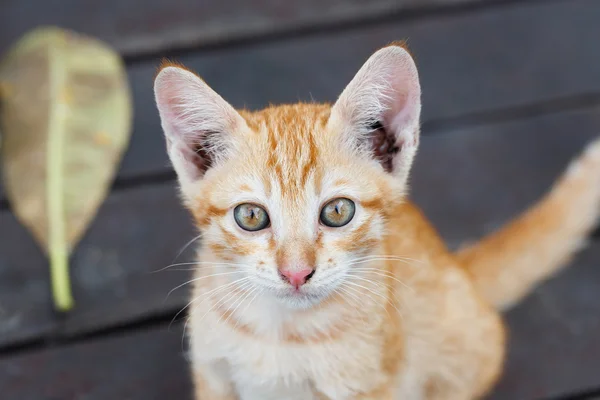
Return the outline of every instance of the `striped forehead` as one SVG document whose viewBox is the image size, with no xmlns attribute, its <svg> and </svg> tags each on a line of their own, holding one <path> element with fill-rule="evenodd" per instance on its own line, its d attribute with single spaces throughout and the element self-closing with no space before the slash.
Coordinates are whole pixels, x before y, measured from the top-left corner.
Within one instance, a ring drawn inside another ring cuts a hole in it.
<svg viewBox="0 0 600 400">
<path fill-rule="evenodd" d="M 266 153 L 264 159 L 264 176 L 267 191 L 278 192 L 282 198 L 298 198 L 310 183 L 318 187 L 318 169 L 321 155 L 319 142 L 323 140 L 324 129 L 329 113 L 329 107 L 324 106 L 310 105 L 296 106 L 283 106 L 268 108 L 259 113 L 253 115 L 252 125 L 254 129 L 265 143 L 264 149 Z"/>
</svg>

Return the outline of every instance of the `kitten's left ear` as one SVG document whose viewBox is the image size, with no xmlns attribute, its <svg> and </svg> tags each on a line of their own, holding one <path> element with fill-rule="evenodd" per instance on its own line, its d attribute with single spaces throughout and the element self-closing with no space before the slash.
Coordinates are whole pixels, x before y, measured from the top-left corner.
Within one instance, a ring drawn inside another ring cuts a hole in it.
<svg viewBox="0 0 600 400">
<path fill-rule="evenodd" d="M 411 56 L 405 48 L 400 45 L 390 45 L 374 53 L 362 67 L 342 93 L 332 109 L 330 124 L 334 124 L 341 129 L 344 141 L 350 141 L 350 144 L 368 152 L 370 156 L 377 158 L 381 163 L 384 169 L 405 181 L 408 176 L 419 142 L 421 99 L 421 92 L 417 68 Z"/>
</svg>

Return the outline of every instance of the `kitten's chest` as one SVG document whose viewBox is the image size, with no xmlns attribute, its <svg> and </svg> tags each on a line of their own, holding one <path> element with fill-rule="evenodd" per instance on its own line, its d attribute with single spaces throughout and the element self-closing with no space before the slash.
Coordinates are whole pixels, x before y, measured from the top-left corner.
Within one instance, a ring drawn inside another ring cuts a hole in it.
<svg viewBox="0 0 600 400">
<path fill-rule="evenodd" d="M 214 341 L 208 350 L 213 358 L 227 360 L 232 372 L 231 378 L 238 390 L 253 393 L 260 391 L 256 396 L 241 397 L 251 399 L 255 397 L 267 400 L 273 396 L 278 399 L 300 399 L 307 400 L 316 399 L 314 390 L 337 381 L 335 392 L 349 392 L 353 390 L 352 384 L 358 384 L 364 377 L 373 373 L 370 368 L 375 365 L 380 365 L 377 361 L 379 354 L 376 344 L 363 342 L 351 335 L 333 340 L 324 339 L 319 342 L 292 342 L 272 341 L 221 333 L 218 342 Z"/>
<path fill-rule="evenodd" d="M 298 383 L 332 373 L 343 365 L 347 367 L 353 364 L 351 356 L 348 351 L 349 342 L 345 340 L 340 340 L 336 342 L 322 343 L 272 342 L 255 339 L 241 339 L 237 338 L 235 349 L 226 353 L 225 358 L 238 370 L 253 376 L 253 378 L 262 381 L 280 380 L 292 383 Z"/>
</svg>

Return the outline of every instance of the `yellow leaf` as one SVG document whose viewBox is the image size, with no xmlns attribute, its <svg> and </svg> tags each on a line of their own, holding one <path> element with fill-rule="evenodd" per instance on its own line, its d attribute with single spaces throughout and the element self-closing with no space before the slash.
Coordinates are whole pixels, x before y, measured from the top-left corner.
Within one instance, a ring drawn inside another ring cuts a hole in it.
<svg viewBox="0 0 600 400">
<path fill-rule="evenodd" d="M 69 310 L 73 305 L 69 279 L 68 260 L 70 254 L 94 218 L 107 193 L 130 137 L 132 117 L 131 96 L 124 65 L 118 54 L 104 44 L 92 38 L 58 28 L 43 27 L 24 35 L 0 62 L 0 81 L 3 89 L 0 128 L 3 134 L 2 155 L 2 169 L 7 196 L 16 215 L 29 230 L 50 258 L 52 287 L 55 305 L 61 311 Z"/>
</svg>

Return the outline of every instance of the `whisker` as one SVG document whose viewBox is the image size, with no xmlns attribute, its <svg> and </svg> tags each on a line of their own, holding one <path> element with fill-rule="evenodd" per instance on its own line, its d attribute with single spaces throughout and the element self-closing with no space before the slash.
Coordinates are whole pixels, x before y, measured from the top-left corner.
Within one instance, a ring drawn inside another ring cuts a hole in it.
<svg viewBox="0 0 600 400">
<path fill-rule="evenodd" d="M 346 287 L 345 288 L 345 289 L 357 294 L 359 298 L 364 295 L 371 299 L 372 303 L 373 304 L 378 306 L 382 308 L 391 319 L 391 315 L 390 315 L 388 310 L 385 305 L 385 303 L 380 302 L 382 301 L 377 301 L 374 297 L 367 293 L 363 293 L 361 292 L 357 289 L 351 286 L 346 285 L 350 282 L 345 282 L 341 285 Z M 364 300 L 361 299 L 361 305 L 364 306 Z M 366 328 L 368 331 L 368 326 Z"/>
<path fill-rule="evenodd" d="M 350 266 L 364 264 L 373 262 L 382 261 L 392 262 L 394 261 L 401 262 L 406 265 L 410 266 L 414 265 L 412 263 L 407 260 L 396 259 L 378 258 L 370 258 L 372 259 L 368 259 L 350 262 L 345 265 Z"/>
<path fill-rule="evenodd" d="M 386 284 L 361 277 L 351 274 L 348 275 L 352 277 L 361 280 L 376 286 L 380 285 L 387 288 L 388 289 L 388 293 L 392 296 L 395 302 L 394 304 L 389 298 L 385 297 L 391 305 L 395 307 L 395 304 L 399 304 L 402 308 L 403 303 L 402 299 L 399 299 L 396 294 L 395 288 L 394 286 L 390 284 Z M 398 309 L 396 308 L 399 311 Z"/>
<path fill-rule="evenodd" d="M 358 257 L 353 260 L 356 260 L 367 259 L 375 257 L 376 258 L 383 258 L 401 260 L 413 261 L 425 264 L 427 264 L 423 261 L 408 257 L 391 255 L 384 255 L 373 254 L 365 256 L 361 257 Z"/>
<path fill-rule="evenodd" d="M 194 278 L 183 283 L 170 290 L 165 300 L 165 303 L 168 298 L 174 291 L 187 285 L 194 282 L 201 281 L 201 280 L 213 277 L 225 275 L 229 275 L 238 273 L 242 273 L 245 271 L 227 271 L 229 272 L 224 272 L 215 274 L 207 275 L 196 278 Z"/>
<path fill-rule="evenodd" d="M 346 288 L 340 286 L 336 290 L 338 289 L 342 291 L 342 296 L 345 292 L 346 295 L 350 296 L 352 301 L 354 302 L 350 305 L 356 310 L 361 310 L 363 306 L 363 302 L 361 302 L 361 299 L 355 294 L 351 292 Z M 364 312 L 360 312 L 360 318 L 363 322 L 365 325 L 365 327 L 367 327 L 368 321 L 365 317 L 365 316 Z"/>
<path fill-rule="evenodd" d="M 249 291 L 242 297 L 240 299 L 237 303 L 237 305 L 229 314 L 227 318 L 224 322 L 226 324 L 234 315 L 239 307 L 240 307 L 247 298 L 257 290 L 258 290 L 258 287 L 254 285 L 254 287 L 252 287 L 250 291 Z M 238 321 L 239 323 L 239 318 Z"/>
<path fill-rule="evenodd" d="M 195 262 L 190 262 L 176 263 L 151 272 L 151 273 L 155 273 L 164 271 L 173 267 L 180 266 L 193 265 L 197 265 L 201 266 L 205 265 L 210 266 L 223 266 L 240 267 L 244 267 L 248 268 L 249 266 L 245 264 L 236 263 L 214 262 L 203 262 L 197 261 Z"/>
<path fill-rule="evenodd" d="M 340 286 L 341 287 L 336 288 L 336 290 L 341 290 L 343 294 L 344 293 L 352 297 L 352 301 L 353 300 L 357 302 L 352 304 L 354 306 L 358 306 L 358 308 L 360 308 L 362 303 L 361 302 L 360 298 L 356 295 L 350 292 L 345 288 Z"/>
<path fill-rule="evenodd" d="M 263 288 L 259 290 L 252 299 L 248 302 L 246 306 L 241 312 L 242 316 L 244 314 L 249 307 L 252 302 L 254 302 L 255 299 L 263 293 L 265 289 Z M 234 330 L 236 329 L 239 323 L 240 319 L 238 317 L 238 319 L 235 326 L 234 325 Z"/>
<path fill-rule="evenodd" d="M 390 278 L 396 281 L 402 285 L 404 287 L 414 293 L 414 289 L 409 286 L 408 285 L 397 278 L 389 271 L 382 270 L 375 268 L 355 268 L 354 271 L 361 272 L 368 272 L 384 277 Z"/>
<path fill-rule="evenodd" d="M 180 314 L 192 305 L 196 301 L 203 297 L 206 298 L 199 304 L 201 304 L 211 295 L 219 292 L 226 289 L 231 286 L 250 279 L 250 277 L 245 277 L 219 286 L 213 289 L 194 298 L 180 310 L 176 314 L 171 321 L 169 325 L 169 331 L 172 324 Z"/>
<path fill-rule="evenodd" d="M 397 303 L 401 303 L 401 302 L 397 297 L 393 286 L 389 284 L 385 283 L 378 282 L 368 279 L 352 274 L 349 273 L 348 276 L 368 283 L 377 286 L 382 286 L 386 288 L 387 288 L 387 292 L 392 294 L 391 295 L 395 298 L 394 299 Z"/>
<path fill-rule="evenodd" d="M 359 257 L 349 260 L 349 264 L 356 263 L 362 263 L 370 261 L 400 261 L 405 263 L 411 266 L 410 262 L 414 262 L 426 265 L 427 263 L 421 260 L 405 257 L 396 256 L 388 255 L 368 255 L 370 256 Z"/>
<path fill-rule="evenodd" d="M 183 246 L 183 248 L 179 251 L 177 255 L 174 259 L 175 260 L 180 257 L 183 252 L 191 245 L 198 240 L 202 238 L 203 234 L 204 233 L 200 233 L 200 234 L 193 238 L 187 243 Z"/>
<path fill-rule="evenodd" d="M 213 295 L 224 290 L 228 287 L 241 281 L 246 281 L 250 279 L 250 277 L 246 277 L 235 281 L 218 287 L 204 294 L 204 298 L 200 304 L 204 303 L 207 300 Z M 183 353 L 184 349 L 185 333 L 186 333 L 188 324 L 192 317 L 193 311 L 188 317 L 184 325 L 184 329 L 182 334 L 181 347 Z M 202 321 L 206 315 L 212 311 L 221 301 L 224 301 L 226 296 L 230 297 L 234 294 L 235 288 L 234 291 L 230 292 L 228 296 L 224 295 L 219 302 L 213 305 L 202 317 L 199 321 Z M 192 300 L 185 308 L 186 308 L 201 297 L 200 296 L 197 298 Z M 252 284 L 252 282 L 244 282 L 240 287 L 244 286 L 248 283 Z M 182 309 L 176 316 L 184 310 Z M 210 293 L 214 292 L 216 293 Z"/>
<path fill-rule="evenodd" d="M 216 307 L 218 307 L 225 303 L 228 300 L 237 294 L 237 292 L 245 290 L 250 287 L 254 285 L 251 281 L 250 282 L 246 282 L 222 297 L 218 302 L 214 303 L 212 307 L 201 317 L 199 321 L 201 321 Z M 221 318 L 222 317 L 219 317 L 219 323 Z"/>
<path fill-rule="evenodd" d="M 359 287 L 368 291 L 381 298 L 391 305 L 391 306 L 395 308 L 397 312 L 401 315 L 401 312 L 391 300 L 381 294 L 374 291 L 366 287 L 355 282 L 347 281 L 346 280 L 345 284 L 348 284 Z"/>
<path fill-rule="evenodd" d="M 186 354 L 185 349 L 185 345 L 184 345 L 186 334 L 188 324 L 191 318 L 191 317 L 188 316 L 188 318 L 186 318 L 183 329 L 181 341 L 181 350 L 183 354 Z M 190 361 L 189 359 L 188 361 Z"/>
<path fill-rule="evenodd" d="M 363 293 L 358 290 L 358 289 L 350 287 L 351 286 L 346 286 L 347 289 L 352 289 L 361 296 L 364 295 L 370 298 L 374 304 L 380 304 L 381 306 L 381 302 L 376 300 L 374 297 L 367 293 Z M 358 287 L 365 289 L 370 292 L 375 293 L 377 293 L 359 284 L 353 283 L 355 282 L 346 281 L 342 284 L 345 285 L 350 285 Z M 385 299 L 386 298 L 379 294 L 377 294 L 378 296 L 383 298 Z M 384 308 L 387 313 L 387 309 Z M 389 311 L 388 314 L 389 316 Z"/>
</svg>

